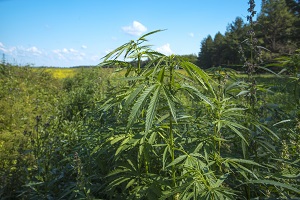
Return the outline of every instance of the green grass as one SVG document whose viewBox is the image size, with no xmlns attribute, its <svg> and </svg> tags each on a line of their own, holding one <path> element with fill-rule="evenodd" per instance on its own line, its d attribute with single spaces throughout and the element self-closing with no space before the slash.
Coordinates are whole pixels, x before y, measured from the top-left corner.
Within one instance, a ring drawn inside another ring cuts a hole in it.
<svg viewBox="0 0 300 200">
<path fill-rule="evenodd" d="M 155 72 L 144 73 L 147 78 L 139 77 L 128 80 L 122 80 L 126 71 L 116 72 L 112 69 L 106 68 L 43 69 L 15 67 L 8 68 L 1 74 L 0 107 L 0 174 L 0 198 L 13 198 L 21 194 L 24 199 L 64 198 L 107 199 L 121 198 L 126 199 L 185 197 L 191 195 L 212 195 L 227 196 L 232 199 L 245 197 L 248 193 L 253 198 L 272 192 L 268 198 L 282 197 L 283 192 L 292 196 L 298 196 L 299 181 L 293 177 L 299 173 L 298 153 L 300 149 L 299 140 L 299 105 L 294 101 L 293 84 L 289 76 L 279 77 L 270 74 L 254 75 L 257 85 L 257 100 L 254 113 L 250 112 L 247 96 L 237 95 L 248 87 L 243 85 L 224 90 L 237 81 L 248 80 L 246 75 L 237 74 L 234 80 L 226 77 L 224 72 L 220 78 L 220 86 L 214 74 L 212 80 L 197 69 L 187 65 L 185 70 L 174 71 L 164 65 Z M 176 72 L 191 77 L 185 81 Z M 165 62 L 172 65 L 172 59 L 167 56 Z M 212 91 L 203 88 L 208 87 L 211 83 Z"/>
</svg>

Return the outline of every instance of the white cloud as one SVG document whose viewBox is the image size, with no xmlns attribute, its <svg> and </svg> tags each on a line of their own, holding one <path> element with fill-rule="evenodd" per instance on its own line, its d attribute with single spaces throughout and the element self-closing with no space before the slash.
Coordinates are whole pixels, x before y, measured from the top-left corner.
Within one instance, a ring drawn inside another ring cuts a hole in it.
<svg viewBox="0 0 300 200">
<path fill-rule="evenodd" d="M 57 54 L 60 53 L 61 54 L 62 53 L 66 54 L 73 53 L 78 53 L 78 51 L 72 48 L 66 49 L 68 48 L 62 48 L 64 49 L 59 50 L 61 49 L 52 50 L 54 51 L 51 51 Z"/>
<path fill-rule="evenodd" d="M 72 48 L 70 48 L 69 51 L 73 53 L 77 53 L 78 51 Z"/>
<path fill-rule="evenodd" d="M 22 46 L 7 46 L 0 42 L 0 57 L 4 53 L 6 57 L 6 62 L 13 63 L 23 65 L 28 63 L 32 63 L 38 66 L 73 66 L 91 64 L 91 65 L 100 63 L 100 55 L 90 54 L 84 51 L 84 48 L 77 49 L 64 47 L 66 48 L 55 49 L 50 51 L 43 50 L 35 46 L 30 46 L 26 47 Z"/>
<path fill-rule="evenodd" d="M 160 47 L 159 47 L 156 49 L 157 51 L 166 55 L 170 55 L 174 53 L 173 52 L 170 47 L 170 44 L 168 43 L 164 45 Z"/>
<path fill-rule="evenodd" d="M 86 45 L 82 45 L 81 48 L 83 49 L 87 49 L 87 46 Z"/>
<path fill-rule="evenodd" d="M 15 51 L 22 49 L 24 48 L 20 47 L 22 48 L 19 47 L 18 48 L 16 47 L 10 47 L 7 51 L 7 52 L 12 53 Z"/>
<path fill-rule="evenodd" d="M 5 53 L 10 54 L 17 50 L 17 47 L 13 47 L 7 48 L 4 44 L 0 42 L 0 51 L 4 52 Z"/>
<path fill-rule="evenodd" d="M 128 26 L 122 27 L 123 31 L 131 35 L 138 36 L 142 35 L 143 33 L 147 31 L 147 29 L 144 25 L 137 21 L 133 21 L 132 25 L 130 26 Z"/>
<path fill-rule="evenodd" d="M 51 52 L 58 54 L 62 51 L 58 49 L 55 50 L 54 50 Z"/>
<path fill-rule="evenodd" d="M 65 60 L 66 59 L 64 55 L 62 54 L 63 52 L 63 50 L 55 49 L 57 50 L 53 50 L 52 52 L 57 55 L 59 59 L 61 59 Z"/>
<path fill-rule="evenodd" d="M 2 45 L 4 44 L 0 42 L 0 51 L 6 52 L 8 50 L 6 50 L 4 45 Z"/>
<path fill-rule="evenodd" d="M 33 53 L 35 55 L 39 55 L 43 53 L 36 47 L 34 45 L 33 47 L 27 48 L 26 51 L 30 53 Z"/>
<path fill-rule="evenodd" d="M 8 55 L 17 56 L 37 56 L 42 54 L 42 51 L 37 48 L 36 46 L 31 46 L 33 47 L 26 48 L 22 46 L 17 46 L 7 47 L 2 43 L 0 41 L 0 51 Z"/>
<path fill-rule="evenodd" d="M 69 50 L 65 48 L 63 48 L 62 52 L 65 53 L 69 53 Z"/>
<path fill-rule="evenodd" d="M 194 33 L 190 32 L 192 33 L 189 33 L 190 38 L 191 37 L 194 37 Z"/>
<path fill-rule="evenodd" d="M 76 50 L 72 48 L 65 48 L 61 49 L 57 49 L 52 51 L 56 56 L 58 56 L 59 59 L 69 61 L 79 61 L 77 60 L 83 61 L 86 56 L 86 54 L 78 51 L 79 50 Z"/>
</svg>

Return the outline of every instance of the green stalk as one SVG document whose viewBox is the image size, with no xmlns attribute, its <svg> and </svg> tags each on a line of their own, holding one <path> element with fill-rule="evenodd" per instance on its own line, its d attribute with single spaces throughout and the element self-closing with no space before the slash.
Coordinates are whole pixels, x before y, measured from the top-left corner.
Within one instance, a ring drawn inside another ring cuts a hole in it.
<svg viewBox="0 0 300 200">
<path fill-rule="evenodd" d="M 148 157 L 146 153 L 144 153 L 144 157 L 145 171 L 147 175 L 149 172 L 149 166 Z"/>
<path fill-rule="evenodd" d="M 217 142 L 214 138 L 214 146 L 217 151 L 218 148 L 218 155 L 220 155 L 220 144 L 221 146 L 220 141 Z M 216 124 L 214 127 L 214 132 L 215 136 L 220 138 L 220 134 L 217 129 L 218 129 Z"/>
<path fill-rule="evenodd" d="M 137 74 L 139 75 L 141 70 L 141 57 L 139 53 L 138 56 L 138 70 Z"/>
<path fill-rule="evenodd" d="M 173 162 L 175 159 L 174 141 L 173 129 L 173 125 L 171 109 L 169 112 L 170 117 L 169 124 L 170 129 L 169 130 L 170 143 L 171 153 L 171 161 Z M 169 86 L 169 90 L 172 94 L 172 89 L 173 73 L 173 66 L 171 63 L 170 68 L 170 75 Z M 173 186 L 176 187 L 176 176 L 175 165 L 173 165 L 172 168 L 172 174 Z"/>
<path fill-rule="evenodd" d="M 138 61 L 137 66 L 138 64 L 137 69 L 137 74 L 140 75 L 141 69 L 141 55 L 139 52 L 137 56 L 138 57 Z"/>
<path fill-rule="evenodd" d="M 170 138 L 170 142 L 171 154 L 171 158 L 172 162 L 175 160 L 174 143 L 173 129 L 172 131 L 173 128 L 172 119 L 170 116 L 170 132 L 169 130 Z M 172 173 L 173 185 L 175 188 L 176 184 L 176 178 L 175 169 L 175 165 L 172 165 Z M 171 116 L 171 113 L 170 114 Z"/>
</svg>

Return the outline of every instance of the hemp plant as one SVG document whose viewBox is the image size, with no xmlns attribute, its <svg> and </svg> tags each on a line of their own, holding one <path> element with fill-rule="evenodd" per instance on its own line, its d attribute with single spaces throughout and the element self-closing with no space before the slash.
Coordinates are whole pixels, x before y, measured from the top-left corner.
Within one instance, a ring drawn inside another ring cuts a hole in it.
<svg viewBox="0 0 300 200">
<path fill-rule="evenodd" d="M 117 71 L 125 71 L 122 77 L 111 81 L 118 83 L 118 87 L 113 87 L 108 91 L 99 108 L 101 127 L 101 137 L 93 152 L 100 161 L 100 168 L 105 162 L 108 167 L 107 172 L 103 179 L 104 184 L 103 189 L 107 199 L 227 199 L 245 198 L 249 199 L 259 196 L 264 190 L 256 190 L 256 184 L 271 184 L 299 192 L 296 188 L 290 187 L 282 183 L 264 179 L 265 175 L 262 171 L 269 163 L 263 161 L 275 153 L 271 143 L 278 137 L 272 130 L 260 122 L 254 112 L 257 108 L 255 80 L 253 74 L 257 66 L 254 53 L 247 64 L 249 73 L 248 82 L 239 82 L 229 83 L 226 78 L 220 77 L 224 73 L 221 69 L 217 69 L 212 77 L 197 66 L 176 55 L 165 55 L 151 49 L 150 45 L 145 44 L 147 37 L 163 30 L 158 30 L 146 34 L 117 48 L 105 56 L 100 66 L 107 67 L 113 66 L 117 67 Z M 244 96 L 249 100 L 246 104 L 235 101 Z M 250 34 L 250 43 L 255 50 L 254 37 Z M 219 77 L 215 83 L 215 76 Z"/>
<path fill-rule="evenodd" d="M 175 55 L 167 56 L 149 49 L 147 45 L 141 45 L 146 41 L 145 37 L 159 31 L 154 31 L 143 36 L 136 41 L 132 41 L 121 46 L 104 57 L 102 66 L 117 65 L 126 69 L 125 77 L 119 80 L 128 82 L 117 94 L 107 98 L 106 102 L 102 106 L 102 112 L 106 113 L 114 107 L 121 108 L 118 115 L 127 122 L 123 128 L 116 127 L 106 140 L 102 147 L 108 149 L 118 144 L 112 159 L 119 163 L 107 177 L 113 179 L 107 187 L 109 192 L 127 182 L 125 189 L 133 188 L 131 195 L 141 197 L 147 188 L 147 194 L 154 190 L 162 191 L 157 196 L 181 198 L 207 190 L 207 198 L 211 195 L 221 196 L 232 195 L 230 191 L 223 187 L 214 191 L 209 188 L 218 188 L 223 181 L 217 182 L 219 176 L 206 176 L 204 171 L 210 167 L 199 164 L 196 154 L 201 145 L 189 142 L 184 134 L 183 128 L 193 125 L 193 117 L 188 107 L 192 101 L 201 102 L 213 110 L 214 104 L 211 98 L 217 98 L 213 87 L 214 81 L 203 70 Z M 192 177 L 197 168 L 201 169 L 198 175 L 203 179 L 210 178 L 212 182 L 201 189 L 192 187 L 202 187 L 203 182 L 196 179 L 186 182 L 187 177 Z M 146 65 L 142 68 L 140 63 L 142 57 L 148 59 Z M 189 185 L 189 190 L 181 191 L 184 181 Z M 124 60 L 129 58 L 130 62 L 116 60 L 124 53 Z M 207 163 L 211 161 L 206 157 Z M 194 145 L 199 146 L 196 150 Z M 186 163 L 182 167 L 182 162 Z"/>
<path fill-rule="evenodd" d="M 264 177 L 268 177 L 269 171 L 276 166 L 278 161 L 273 161 L 276 153 L 274 145 L 278 145 L 281 146 L 279 133 L 274 131 L 274 127 L 278 122 L 273 125 L 273 127 L 267 126 L 264 118 L 260 114 L 260 109 L 265 102 L 263 95 L 259 95 L 268 91 L 263 85 L 259 85 L 254 75 L 257 71 L 261 69 L 273 74 L 278 75 L 266 67 L 261 66 L 262 64 L 261 54 L 263 50 L 269 51 L 269 50 L 258 45 L 258 40 L 255 36 L 254 26 L 256 25 L 253 19 L 256 13 L 255 8 L 255 0 L 249 0 L 248 2 L 249 6 L 247 19 L 249 23 L 250 30 L 248 32 L 248 38 L 241 43 L 246 45 L 250 52 L 248 57 L 245 55 L 244 48 L 240 45 L 240 52 L 244 60 L 244 67 L 246 68 L 247 80 L 241 85 L 242 91 L 236 96 L 244 96 L 246 100 L 245 107 L 245 120 L 244 125 L 248 130 L 248 137 L 245 139 L 248 141 L 248 145 L 243 144 L 243 153 L 245 159 L 249 159 L 252 157 L 255 162 L 266 166 L 269 170 L 259 170 L 256 165 L 252 165 L 251 171 L 257 171 L 260 173 L 256 173 L 257 180 L 249 178 L 252 173 L 246 173 L 248 182 L 244 184 L 244 189 L 247 199 L 253 198 L 253 194 L 251 191 L 252 184 L 264 184 L 283 187 L 288 189 L 288 185 L 284 184 L 284 180 L 280 178 L 275 178 L 275 180 L 264 179 Z M 268 190 L 261 189 L 261 193 L 268 193 Z M 277 191 L 280 195 L 280 190 Z"/>
</svg>

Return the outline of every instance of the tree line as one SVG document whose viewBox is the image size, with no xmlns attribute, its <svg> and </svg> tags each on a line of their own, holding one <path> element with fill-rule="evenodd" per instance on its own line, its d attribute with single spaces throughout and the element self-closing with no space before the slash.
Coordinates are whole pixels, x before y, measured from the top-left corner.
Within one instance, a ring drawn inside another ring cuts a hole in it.
<svg viewBox="0 0 300 200">
<path fill-rule="evenodd" d="M 249 57 L 251 46 L 247 39 L 249 35 L 253 35 L 256 47 L 260 47 L 262 60 L 266 62 L 272 62 L 276 58 L 293 54 L 300 47 L 300 19 L 299 15 L 300 11 L 300 0 L 262 0 L 261 12 L 258 13 L 256 21 L 253 22 L 253 28 L 241 17 L 237 17 L 233 22 L 228 25 L 224 35 L 218 31 L 213 38 L 210 34 L 201 41 L 200 50 L 197 59 L 198 65 L 202 68 L 209 68 L 215 66 L 229 66 L 231 67 L 243 65 L 244 62 L 241 58 L 241 53 L 245 54 Z"/>
</svg>

